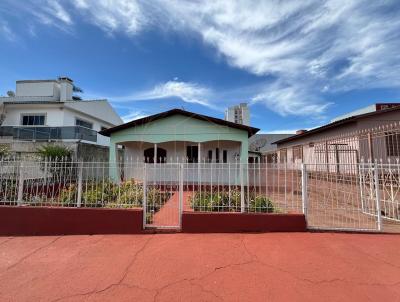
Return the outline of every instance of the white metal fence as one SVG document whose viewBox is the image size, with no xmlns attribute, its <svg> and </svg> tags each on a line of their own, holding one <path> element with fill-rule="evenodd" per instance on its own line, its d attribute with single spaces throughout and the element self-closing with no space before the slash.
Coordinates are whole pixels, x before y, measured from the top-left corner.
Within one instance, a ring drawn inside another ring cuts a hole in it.
<svg viewBox="0 0 400 302">
<path fill-rule="evenodd" d="M 377 163 L 348 164 L 340 170 L 344 173 L 327 172 L 326 164 L 262 163 L 250 164 L 230 163 L 203 163 L 199 164 L 181 163 L 147 164 L 136 162 L 110 163 L 106 162 L 34 161 L 2 160 L 0 164 L 0 205 L 20 205 L 66 207 L 144 208 L 144 226 L 149 227 L 180 227 L 182 211 L 241 212 L 270 213 L 306 213 L 308 228 L 339 230 L 392 231 L 400 232 L 400 198 L 399 185 L 400 165 Z"/>
</svg>

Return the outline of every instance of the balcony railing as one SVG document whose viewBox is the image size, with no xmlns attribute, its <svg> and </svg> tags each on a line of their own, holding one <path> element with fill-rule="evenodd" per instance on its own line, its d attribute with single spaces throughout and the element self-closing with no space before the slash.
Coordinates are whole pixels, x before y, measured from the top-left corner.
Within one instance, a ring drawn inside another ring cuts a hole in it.
<svg viewBox="0 0 400 302">
<path fill-rule="evenodd" d="M 45 127 L 41 126 L 37 127 L 33 126 L 2 126 L 0 129 L 0 137 L 11 137 L 16 140 L 38 141 L 59 140 L 66 140 L 70 139 L 75 140 L 83 140 L 95 142 L 97 141 L 97 132 L 94 130 L 79 126 L 50 127 Z"/>
</svg>

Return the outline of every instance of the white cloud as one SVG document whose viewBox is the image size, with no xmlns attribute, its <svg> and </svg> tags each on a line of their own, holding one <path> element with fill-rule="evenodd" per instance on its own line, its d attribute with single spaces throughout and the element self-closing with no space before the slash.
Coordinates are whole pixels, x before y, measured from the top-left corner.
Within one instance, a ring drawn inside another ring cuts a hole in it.
<svg viewBox="0 0 400 302">
<path fill-rule="evenodd" d="M 139 119 L 148 116 L 148 114 L 146 114 L 142 111 L 138 110 L 132 110 L 125 114 L 121 117 L 124 123 Z"/>
<path fill-rule="evenodd" d="M 283 116 L 292 115 L 302 115 L 322 118 L 326 110 L 332 103 L 322 101 L 317 95 L 306 86 L 296 85 L 292 86 L 283 84 L 279 82 L 272 83 L 274 84 L 266 86 L 264 90 L 252 98 L 251 103 L 261 103 L 271 110 Z"/>
<path fill-rule="evenodd" d="M 213 92 L 208 88 L 200 85 L 196 83 L 189 82 L 175 81 L 169 81 L 156 85 L 155 87 L 149 90 L 135 93 L 127 96 L 122 96 L 110 97 L 111 100 L 115 102 L 140 101 L 149 100 L 156 100 L 176 97 L 188 103 L 193 103 L 198 104 L 212 108 L 217 108 L 207 99 Z"/>
<path fill-rule="evenodd" d="M 147 24 L 148 18 L 145 16 L 139 1 L 133 0 L 74 0 L 75 5 L 88 21 L 98 26 L 110 34 L 118 31 L 122 31 L 131 35 L 136 33 L 141 30 L 143 26 Z"/>
<path fill-rule="evenodd" d="M 150 27 L 165 31 L 173 30 L 186 34 L 191 33 L 199 36 L 232 66 L 266 79 L 266 85 L 253 93 L 253 102 L 262 103 L 282 115 L 323 115 L 331 101 L 325 97 L 330 93 L 356 89 L 400 86 L 400 34 L 400 9 L 396 0 L 380 1 L 340 0 L 314 1 L 308 0 L 278 1 L 216 0 L 212 1 L 156 0 L 74 0 L 68 9 L 75 8 L 80 19 L 93 24 L 110 34 L 120 32 L 132 36 Z M 199 88 L 188 83 L 175 81 L 163 84 L 150 91 L 148 98 L 176 96 L 186 101 L 212 106 L 210 101 Z M 73 26 L 72 12 L 67 11 L 60 1 L 56 1 L 35 13 L 44 22 L 55 23 L 59 19 L 64 25 Z"/>
<path fill-rule="evenodd" d="M 48 0 L 47 2 L 47 6 L 44 7 L 44 10 L 50 14 L 50 15 L 59 20 L 69 25 L 73 23 L 70 15 L 69 14 L 59 2 L 55 0 Z"/>
<path fill-rule="evenodd" d="M 16 40 L 17 38 L 17 37 L 6 22 L 1 22 L 0 20 L 0 37 L 2 36 L 7 40 L 11 41 L 12 42 Z"/>
</svg>

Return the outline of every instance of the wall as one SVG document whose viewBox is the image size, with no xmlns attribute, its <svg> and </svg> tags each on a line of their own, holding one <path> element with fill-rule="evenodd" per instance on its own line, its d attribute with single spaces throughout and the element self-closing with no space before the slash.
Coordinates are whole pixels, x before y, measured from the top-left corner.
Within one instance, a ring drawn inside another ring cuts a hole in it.
<svg viewBox="0 0 400 302">
<path fill-rule="evenodd" d="M 133 234 L 142 232 L 143 220 L 143 211 L 140 209 L 123 209 L 79 208 L 67 208 L 25 207 L 18 207 L 0 206 L 0 236 L 19 236 L 42 235 L 62 235 L 107 234 Z"/>
<path fill-rule="evenodd" d="M 266 232 L 305 232 L 307 228 L 305 216 L 301 214 L 277 214 L 255 213 L 218 213 L 196 212 L 184 212 L 182 216 L 182 232 L 191 233 L 213 233 Z"/>
<path fill-rule="evenodd" d="M 46 115 L 45 126 L 54 127 L 71 126 L 75 126 L 76 117 L 89 122 L 93 123 L 93 130 L 100 131 L 102 127 L 109 127 L 114 126 L 109 123 L 94 118 L 84 113 L 80 113 L 65 107 L 62 103 L 59 104 L 25 104 L 21 105 L 15 104 L 10 104 L 6 106 L 6 117 L 2 125 L 3 126 L 21 126 L 21 114 L 40 114 L 45 113 Z M 104 146 L 109 146 L 110 139 L 108 137 L 97 134 L 97 144 Z"/>
<path fill-rule="evenodd" d="M 47 126 L 54 127 L 63 126 L 64 115 L 64 111 L 62 109 L 62 104 L 39 104 L 29 105 L 31 104 L 17 105 L 11 104 L 6 106 L 6 117 L 2 125 L 3 126 L 21 126 L 21 115 L 26 113 L 30 114 L 37 113 L 45 113 L 46 115 L 45 125 Z"/>
<path fill-rule="evenodd" d="M 112 126 L 112 125 L 108 123 L 92 117 L 83 113 L 75 112 L 77 111 L 66 108 L 64 110 L 64 116 L 63 123 L 64 125 L 75 126 L 77 118 L 89 122 L 93 124 L 93 128 L 92 129 L 98 132 L 101 131 L 102 126 L 107 128 Z M 109 146 L 110 140 L 110 138 L 99 134 L 97 134 L 97 144 L 104 146 Z"/>
<path fill-rule="evenodd" d="M 201 142 L 214 141 L 235 141 L 241 143 L 240 157 L 242 162 L 247 162 L 248 152 L 248 135 L 247 131 L 220 125 L 184 116 L 178 114 L 173 116 L 168 117 L 127 129 L 124 129 L 111 134 L 111 144 L 110 161 L 115 161 L 115 144 L 135 141 L 153 143 L 157 143 L 181 141 Z"/>
<path fill-rule="evenodd" d="M 58 85 L 56 81 L 17 81 L 16 86 L 16 96 L 54 96 L 55 100 L 59 96 L 59 92 Z"/>
</svg>

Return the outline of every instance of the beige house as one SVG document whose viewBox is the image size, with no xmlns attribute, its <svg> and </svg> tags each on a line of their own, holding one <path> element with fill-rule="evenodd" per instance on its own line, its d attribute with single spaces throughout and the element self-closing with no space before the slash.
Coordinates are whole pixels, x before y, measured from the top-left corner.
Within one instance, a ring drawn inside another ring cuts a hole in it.
<svg viewBox="0 0 400 302">
<path fill-rule="evenodd" d="M 375 111 L 347 117 L 308 131 L 299 131 L 296 135 L 276 141 L 277 149 L 276 154 L 278 162 L 321 164 L 325 164 L 326 168 L 331 172 L 338 172 L 347 164 L 352 164 L 361 162 L 376 161 L 384 163 L 394 163 L 398 161 L 400 156 L 400 106 L 384 109 L 377 106 Z"/>
</svg>

